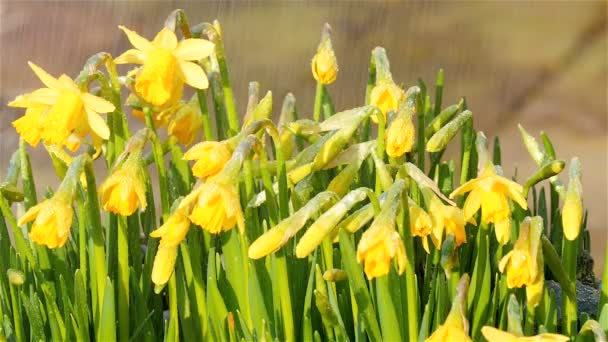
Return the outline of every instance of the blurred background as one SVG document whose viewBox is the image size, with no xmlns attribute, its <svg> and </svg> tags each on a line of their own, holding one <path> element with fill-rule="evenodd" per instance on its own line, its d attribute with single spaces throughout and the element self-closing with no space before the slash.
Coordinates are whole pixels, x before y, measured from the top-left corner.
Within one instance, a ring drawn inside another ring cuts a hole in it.
<svg viewBox="0 0 608 342">
<path fill-rule="evenodd" d="M 102 50 L 116 56 L 131 46 L 116 25 L 122 24 L 151 39 L 162 26 L 167 15 L 175 8 L 184 8 L 191 24 L 218 19 L 222 25 L 232 80 L 240 113 L 244 112 L 248 81 L 260 81 L 262 93 L 271 89 L 278 107 L 287 91 L 296 94 L 299 113 L 311 115 L 315 86 L 310 69 L 310 61 L 315 52 L 323 23 L 328 22 L 333 28 L 332 38 L 340 68 L 338 79 L 329 89 L 338 110 L 362 105 L 371 49 L 378 45 L 387 48 L 394 80 L 407 86 L 415 84 L 419 76 L 431 86 L 439 68 L 445 69 L 444 105 L 455 104 L 460 97 L 466 96 L 469 107 L 475 115 L 475 126 L 490 138 L 500 135 L 506 176 L 514 176 L 516 168 L 520 182 L 537 169 L 520 139 L 517 122 L 537 137 L 542 129 L 553 139 L 559 157 L 568 161 L 573 156 L 579 156 L 583 164 L 584 204 L 588 210 L 596 275 L 602 267 L 608 234 L 608 80 L 607 1 L 491 2 L 416 2 L 412 3 L 342 2 L 188 2 L 154 1 L 104 2 L 36 2 L 0 0 L 0 99 L 2 111 L 0 122 L 0 178 L 4 175 L 10 156 L 17 147 L 19 139 L 10 122 L 22 113 L 5 105 L 17 95 L 39 88 L 41 84 L 26 64 L 30 59 L 55 76 L 65 73 L 75 77 L 89 56 Z M 40 190 L 58 181 L 42 148 L 32 151 L 35 174 Z M 561 177 L 567 182 L 567 171 Z"/>
</svg>

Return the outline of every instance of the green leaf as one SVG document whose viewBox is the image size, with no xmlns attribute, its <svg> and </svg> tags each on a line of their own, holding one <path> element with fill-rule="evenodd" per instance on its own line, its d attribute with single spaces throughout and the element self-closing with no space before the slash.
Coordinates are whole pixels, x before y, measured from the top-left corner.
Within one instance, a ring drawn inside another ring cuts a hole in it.
<svg viewBox="0 0 608 342">
<path fill-rule="evenodd" d="M 102 341 L 116 341 L 117 336 L 116 333 L 116 317 L 115 308 L 114 289 L 110 278 L 106 277 L 106 281 L 105 283 L 103 301 L 99 327 L 99 331 L 96 332 L 97 340 Z"/>
</svg>

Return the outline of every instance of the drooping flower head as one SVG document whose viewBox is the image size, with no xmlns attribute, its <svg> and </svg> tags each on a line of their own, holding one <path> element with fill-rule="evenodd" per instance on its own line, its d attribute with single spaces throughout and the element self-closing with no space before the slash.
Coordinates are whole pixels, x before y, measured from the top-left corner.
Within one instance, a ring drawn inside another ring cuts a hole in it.
<svg viewBox="0 0 608 342">
<path fill-rule="evenodd" d="M 429 215 L 411 199 L 409 199 L 409 210 L 410 228 L 413 236 L 417 236 L 421 237 L 424 250 L 428 253 L 430 253 L 428 242 L 428 236 L 430 236 L 433 230 L 433 226 L 432 221 Z"/>
<path fill-rule="evenodd" d="M 542 297 L 544 282 L 544 268 L 541 241 L 541 237 L 543 229 L 542 224 L 542 218 L 541 217 L 527 218 L 522 223 L 519 236 L 512 250 L 509 252 L 500 260 L 499 267 L 500 272 L 506 273 L 507 279 L 507 286 L 510 288 L 517 288 L 526 287 L 526 294 L 528 305 L 536 307 Z"/>
<path fill-rule="evenodd" d="M 202 116 L 197 97 L 195 95 L 190 101 L 179 106 L 174 116 L 169 123 L 168 128 L 168 134 L 176 137 L 179 142 L 185 146 L 189 146 L 192 145 L 199 135 L 202 129 L 203 123 Z"/>
<path fill-rule="evenodd" d="M 194 175 L 199 178 L 206 178 L 214 175 L 220 172 L 224 168 L 225 164 L 229 161 L 232 154 L 227 143 L 226 142 L 206 141 L 195 145 L 184 154 L 184 159 L 189 160 L 195 160 L 192 170 Z"/>
<path fill-rule="evenodd" d="M 196 199 L 189 217 L 191 221 L 210 233 L 215 234 L 232 229 L 237 224 L 242 232 L 244 225 L 244 220 L 239 198 L 235 186 L 230 184 L 209 181 L 202 184 L 191 193 Z"/>
<path fill-rule="evenodd" d="M 445 231 L 445 236 L 453 234 L 455 238 L 456 246 L 459 246 L 467 241 L 465 227 L 467 222 L 462 210 L 456 206 L 446 205 L 431 191 L 425 188 L 423 192 L 428 203 L 428 210 L 433 226 L 433 230 L 431 234 L 431 239 L 436 248 L 440 249 Z"/>
<path fill-rule="evenodd" d="M 396 85 L 391 79 L 387 80 L 383 80 L 378 82 L 371 92 L 370 97 L 370 104 L 376 106 L 384 116 L 385 122 L 389 111 L 396 111 L 405 97 L 405 93 L 403 89 Z M 374 123 L 378 123 L 378 119 L 374 113 L 371 118 Z"/>
<path fill-rule="evenodd" d="M 73 80 L 65 74 L 56 79 L 30 61 L 29 65 L 47 88 L 42 88 L 28 94 L 18 96 L 9 106 L 27 108 L 25 116 L 13 122 L 18 133 L 22 135 L 27 142 L 34 146 L 42 139 L 47 143 L 64 146 L 69 144 L 71 151 L 78 147 L 80 139 L 89 133 L 103 140 L 108 140 L 110 133 L 109 128 L 99 114 L 111 112 L 115 109 L 113 104 L 101 98 L 80 90 Z"/>
<path fill-rule="evenodd" d="M 208 80 L 202 68 L 194 62 L 202 59 L 208 56 L 213 52 L 214 44 L 206 40 L 191 38 L 179 42 L 174 32 L 167 28 L 163 28 L 156 36 L 153 41 L 149 41 L 136 33 L 122 26 L 118 27 L 125 32 L 134 49 L 130 49 L 115 59 L 115 63 L 120 64 L 130 63 L 137 64 L 143 64 L 143 67 L 136 76 L 135 90 L 145 101 L 159 107 L 163 106 L 171 100 L 176 92 L 181 92 L 182 83 L 185 83 L 197 89 L 206 89 L 208 85 Z"/>
<path fill-rule="evenodd" d="M 396 181 L 387 191 L 386 199 L 382 206 L 381 211 L 371 224 L 370 228 L 365 231 L 362 236 L 357 248 L 357 261 L 364 264 L 364 271 L 369 279 L 386 275 L 389 273 L 391 259 L 396 258 L 397 270 L 400 275 L 405 271 L 407 261 L 403 241 L 396 229 L 396 216 L 400 201 L 401 193 L 405 186 L 405 182 L 401 179 Z"/>
<path fill-rule="evenodd" d="M 34 221 L 32 228 L 29 234 L 31 240 L 41 245 L 45 245 L 49 248 L 53 248 L 62 247 L 66 242 L 69 236 L 73 215 L 70 197 L 62 195 L 57 195 L 40 203 L 29 209 L 19 220 L 18 224 L 22 225 L 28 222 Z"/>
<path fill-rule="evenodd" d="M 124 163 L 117 168 L 104 182 L 100 188 L 101 203 L 104 209 L 113 213 L 124 216 L 128 216 L 134 213 L 138 206 L 144 211 L 147 205 L 145 194 L 145 177 L 142 162 L 141 149 L 129 155 Z"/>
<path fill-rule="evenodd" d="M 508 200 L 509 198 L 519 204 L 524 209 L 528 208 L 526 200 L 522 194 L 523 190 L 522 186 L 497 174 L 495 167 L 491 162 L 488 162 L 479 177 L 469 181 L 459 187 L 450 194 L 450 199 L 470 191 L 463 208 L 466 221 L 468 220 L 481 208 L 482 221 L 487 224 L 494 223 L 495 227 L 496 237 L 500 244 L 505 244 L 509 241 L 510 235 L 510 217 L 511 213 Z"/>
<path fill-rule="evenodd" d="M 431 336 L 426 339 L 426 342 L 433 342 L 456 341 L 466 342 L 472 340 L 469 336 L 469 323 L 466 317 L 466 298 L 468 290 L 469 280 L 468 274 L 464 274 L 459 281 L 456 295 L 452 304 L 450 312 L 444 323 L 435 330 Z"/>
<path fill-rule="evenodd" d="M 158 250 L 154 260 L 151 278 L 154 284 L 159 285 L 163 285 L 167 283 L 174 270 L 175 263 L 177 255 L 177 248 L 181 242 L 185 239 L 190 227 L 190 223 L 184 210 L 176 210 L 161 227 L 150 233 L 150 237 L 161 238 Z"/>
</svg>

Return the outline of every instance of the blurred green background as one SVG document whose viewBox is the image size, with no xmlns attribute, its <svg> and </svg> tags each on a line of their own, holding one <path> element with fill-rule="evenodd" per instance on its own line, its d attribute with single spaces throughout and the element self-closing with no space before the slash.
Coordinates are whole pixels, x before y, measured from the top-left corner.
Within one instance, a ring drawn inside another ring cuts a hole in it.
<svg viewBox="0 0 608 342">
<path fill-rule="evenodd" d="M 18 138 L 10 122 L 22 113 L 5 105 L 17 95 L 42 86 L 25 62 L 31 60 L 56 76 L 64 72 L 75 77 L 89 55 L 105 50 L 115 56 L 131 46 L 116 26 L 122 24 L 151 39 L 161 27 L 167 15 L 175 8 L 184 8 L 191 24 L 219 19 L 222 24 L 238 109 L 244 110 L 248 81 L 259 81 L 262 91 L 272 90 L 277 106 L 288 91 L 296 95 L 299 112 L 310 116 L 315 87 L 309 64 L 318 43 L 322 24 L 328 21 L 333 27 L 333 41 L 340 67 L 339 79 L 329 88 L 338 110 L 362 105 L 371 48 L 380 45 L 387 49 L 395 81 L 407 85 L 415 84 L 419 76 L 431 84 L 440 66 L 445 69 L 446 86 L 444 103 L 448 106 L 464 95 L 475 116 L 475 125 L 491 139 L 497 134 L 502 138 L 504 174 L 524 179 L 536 169 L 519 137 L 516 123 L 521 123 L 530 133 L 538 135 L 542 129 L 553 139 L 560 158 L 580 157 L 583 164 L 584 202 L 588 210 L 596 272 L 600 270 L 608 237 L 608 126 L 608 82 L 607 1 L 491 2 L 416 2 L 412 3 L 378 2 L 169 2 L 136 1 L 124 2 L 30 2 L 1 0 L 0 5 L 0 97 L 3 117 L 0 121 L 0 177 L 4 174 L 11 153 L 16 149 Z M 33 152 L 36 179 L 40 188 L 57 183 L 48 156 L 39 148 Z"/>
</svg>

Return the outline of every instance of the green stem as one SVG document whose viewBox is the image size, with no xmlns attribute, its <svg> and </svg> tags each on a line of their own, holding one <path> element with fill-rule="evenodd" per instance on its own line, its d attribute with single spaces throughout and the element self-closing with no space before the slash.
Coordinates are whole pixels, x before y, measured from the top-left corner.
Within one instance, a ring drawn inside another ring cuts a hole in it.
<svg viewBox="0 0 608 342">
<path fill-rule="evenodd" d="M 15 289 L 16 285 L 12 284 L 9 284 L 10 289 L 10 293 L 12 305 L 12 309 L 14 326 L 16 338 L 16 341 L 25 341 L 23 327 L 21 317 L 21 305 L 19 301 L 19 297 L 16 293 L 17 290 Z"/>
<path fill-rule="evenodd" d="M 14 239 L 15 243 L 15 247 L 18 253 L 26 258 L 32 268 L 35 269 L 37 268 L 37 262 L 35 258 L 32 250 L 24 236 L 23 232 L 17 224 L 17 221 L 11 210 L 9 205 L 4 196 L 0 192 L 0 210 L 3 216 L 8 222 L 12 229 Z"/>
<path fill-rule="evenodd" d="M 280 303 L 282 316 L 283 330 L 283 340 L 288 341 L 295 341 L 295 336 L 291 298 L 291 293 L 289 283 L 289 275 L 287 265 L 287 259 L 285 253 L 285 249 L 281 249 L 275 253 L 274 261 L 277 272 L 280 276 L 275 277 L 278 282 L 278 289 L 280 297 Z"/>
<path fill-rule="evenodd" d="M 199 105 L 201 112 L 203 123 L 204 136 L 206 141 L 215 141 L 216 138 L 213 132 L 209 115 L 209 112 L 207 104 L 206 90 L 197 90 L 197 94 Z"/>
<path fill-rule="evenodd" d="M 151 109 L 148 107 L 144 107 L 144 112 L 146 124 L 153 132 L 151 139 L 152 143 L 153 154 L 158 174 L 159 182 L 159 188 L 160 192 L 163 221 L 166 222 L 169 216 L 170 208 L 167 178 L 167 174 L 163 156 L 164 156 L 162 145 L 157 135 L 156 129 L 153 122 Z"/>
<path fill-rule="evenodd" d="M 129 265 L 128 227 L 126 220 L 126 217 L 120 216 L 118 218 L 118 241 L 117 245 L 118 249 L 118 279 L 117 283 L 118 297 L 117 295 L 118 305 L 119 337 L 121 341 L 128 341 L 129 337 Z"/>
<path fill-rule="evenodd" d="M 574 239 L 576 240 L 570 241 L 566 239 L 563 240 L 562 261 L 563 264 L 569 279 L 573 286 L 574 292 L 576 294 L 576 266 L 578 250 L 578 238 Z M 562 325 L 565 335 L 570 336 L 572 339 L 577 333 L 577 305 L 576 298 L 572 298 L 569 296 L 562 296 L 562 310 L 563 320 Z"/>
<path fill-rule="evenodd" d="M 323 95 L 323 89 L 324 87 L 322 83 L 318 82 L 317 83 L 315 97 L 313 116 L 314 121 L 319 122 L 321 119 L 321 114 Z"/>
<path fill-rule="evenodd" d="M 536 310 L 529 305 L 527 305 L 526 308 L 526 318 L 524 328 L 524 334 L 527 336 L 533 335 L 535 326 L 535 314 Z"/>
</svg>

